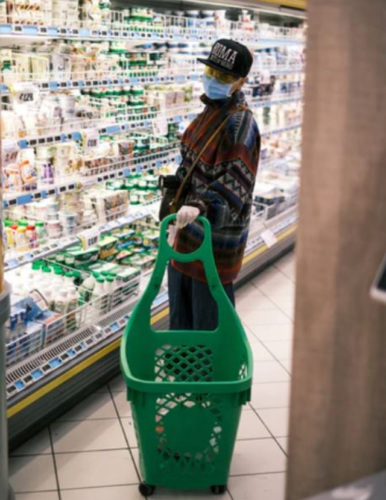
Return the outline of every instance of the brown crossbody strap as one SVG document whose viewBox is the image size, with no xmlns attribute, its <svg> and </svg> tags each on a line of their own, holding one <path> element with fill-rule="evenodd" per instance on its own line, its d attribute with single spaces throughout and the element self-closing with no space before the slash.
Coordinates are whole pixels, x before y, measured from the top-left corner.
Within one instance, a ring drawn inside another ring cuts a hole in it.
<svg viewBox="0 0 386 500">
<path fill-rule="evenodd" d="M 206 150 L 212 142 L 219 132 L 226 124 L 230 119 L 236 111 L 249 110 L 246 106 L 236 108 L 230 112 L 213 133 L 203 147 L 192 164 L 189 168 L 185 176 L 178 189 L 176 195 L 170 204 L 171 213 L 175 213 L 177 205 L 187 183 L 193 172 L 193 171 Z"/>
</svg>

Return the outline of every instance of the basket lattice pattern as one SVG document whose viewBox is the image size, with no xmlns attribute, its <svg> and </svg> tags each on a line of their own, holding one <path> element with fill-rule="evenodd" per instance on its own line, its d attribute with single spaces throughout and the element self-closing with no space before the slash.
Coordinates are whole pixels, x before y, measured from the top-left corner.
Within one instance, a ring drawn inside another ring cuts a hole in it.
<svg viewBox="0 0 386 500">
<path fill-rule="evenodd" d="M 164 345 L 156 350 L 154 367 L 155 371 L 155 381 L 173 381 L 194 382 L 203 381 L 208 382 L 213 380 L 213 351 L 207 347 L 202 345 L 192 346 L 183 345 L 179 346 Z"/>
</svg>

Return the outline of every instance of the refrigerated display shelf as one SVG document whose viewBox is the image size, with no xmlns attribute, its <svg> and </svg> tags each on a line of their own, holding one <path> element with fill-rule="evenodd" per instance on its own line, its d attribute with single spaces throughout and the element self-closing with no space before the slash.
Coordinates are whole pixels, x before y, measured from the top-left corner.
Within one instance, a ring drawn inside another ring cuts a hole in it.
<svg viewBox="0 0 386 500">
<path fill-rule="evenodd" d="M 150 170 L 159 168 L 168 163 L 173 162 L 178 162 L 180 158 L 179 147 L 175 146 L 171 147 L 169 145 L 156 153 L 143 155 L 125 161 L 132 164 L 129 168 L 127 166 L 91 176 L 86 176 L 76 175 L 69 177 L 67 181 L 62 180 L 56 185 L 44 186 L 31 192 L 19 193 L 4 193 L 3 198 L 3 208 L 6 209 L 16 206 L 20 206 L 46 198 L 73 191 L 82 191 L 102 182 L 119 178 L 128 177 L 132 174 L 144 172 Z"/>
<path fill-rule="evenodd" d="M 34 355 L 29 357 L 27 361 L 21 362 L 13 366 L 7 375 L 7 396 L 11 397 L 26 389 L 38 380 L 49 375 L 60 368 L 73 359 L 89 350 L 93 347 L 123 328 L 129 317 L 128 312 L 135 303 L 136 299 L 132 297 L 126 303 L 122 304 L 113 312 L 99 318 L 97 325 L 90 324 L 55 343 L 55 345 L 48 347 Z"/>
<path fill-rule="evenodd" d="M 261 107 L 270 107 L 278 105 L 283 105 L 303 101 L 303 96 L 298 94 L 294 95 L 288 94 L 290 95 L 283 95 L 273 96 L 269 98 L 262 97 L 258 98 L 254 98 L 250 100 L 249 105 L 251 109 L 257 109 Z"/>
<path fill-rule="evenodd" d="M 45 257 L 55 252 L 63 250 L 79 243 L 82 233 L 76 235 L 64 238 L 57 241 L 52 241 L 35 249 L 24 252 L 8 252 L 4 260 L 4 271 L 6 272 L 23 265 Z M 72 182 L 58 187 L 53 187 L 46 191 L 42 190 L 32 194 L 24 194 L 4 201 L 6 208 L 27 203 L 73 190 L 79 189 L 79 184 Z M 132 213 L 115 220 L 102 225 L 96 226 L 100 234 L 102 234 L 149 215 L 154 214 L 158 207 L 159 201 L 155 202 L 137 209 L 133 207 Z M 161 160 L 156 160 L 151 163 L 130 169 L 123 169 L 122 171 L 112 172 L 99 175 L 89 181 L 85 180 L 90 183 L 84 187 L 88 188 L 96 183 L 101 182 L 120 177 L 129 177 L 130 173 L 137 172 L 139 167 L 144 171 L 154 168 L 159 168 Z M 263 133 L 261 137 L 266 137 L 277 133 L 281 133 L 297 129 L 302 125 L 298 124 L 292 126 Z M 177 162 L 181 159 L 179 151 L 177 149 L 167 158 L 162 160 L 162 163 L 166 164 L 171 161 Z M 278 160 L 278 166 L 288 162 L 288 160 Z M 275 163 L 270 161 L 269 165 L 272 167 Z M 266 166 L 262 162 L 261 167 Z"/>
<path fill-rule="evenodd" d="M 94 78 L 86 79 L 60 81 L 50 80 L 39 82 L 34 82 L 34 85 L 42 92 L 77 90 L 88 89 L 93 89 L 105 87 L 131 85 L 146 84 L 181 83 L 192 82 L 200 80 L 201 74 L 191 73 L 193 74 L 186 75 L 144 76 L 140 75 L 125 77 Z M 1 94 L 6 95 L 12 93 L 12 89 L 3 83 L 0 88 Z M 22 84 L 25 83 L 30 85 L 31 82 L 22 82 L 18 85 L 22 88 Z"/>
<path fill-rule="evenodd" d="M 146 128 L 150 128 L 153 122 L 159 119 L 157 112 L 150 112 L 148 117 L 142 118 L 143 115 L 133 115 L 128 119 L 122 123 L 111 122 L 95 127 L 99 134 L 104 135 L 108 135 L 125 134 L 131 131 Z M 72 141 L 80 141 L 82 138 L 82 131 L 90 127 L 90 123 L 89 126 L 80 127 L 80 129 L 75 131 L 64 132 L 20 139 L 17 144 L 20 149 L 24 149 L 32 147 L 50 145 Z M 166 118 L 168 124 L 173 123 L 179 123 L 184 120 L 191 120 L 197 115 L 197 111 L 190 110 L 183 112 L 175 109 L 176 115 L 168 116 Z"/>
<path fill-rule="evenodd" d="M 99 134 L 104 135 L 109 135 L 124 134 L 129 132 L 133 129 L 143 129 L 150 128 L 154 122 L 160 119 L 158 111 L 146 113 L 150 116 L 144 118 L 143 115 L 132 115 L 128 121 L 116 123 L 116 122 L 106 124 L 102 126 L 95 127 Z M 86 125 L 78 130 L 74 131 L 44 135 L 30 138 L 26 137 L 18 141 L 17 144 L 20 149 L 26 149 L 32 147 L 50 145 L 72 141 L 80 141 L 82 137 L 82 131 L 91 127 Z M 288 96 L 274 98 L 269 99 L 263 99 L 250 103 L 251 110 L 261 107 L 267 107 L 277 105 L 282 105 L 294 102 L 300 102 L 304 98 L 297 96 L 294 97 Z M 185 110 L 178 107 L 176 110 L 170 109 L 171 113 L 175 112 L 176 114 L 169 115 L 164 117 L 168 124 L 175 123 L 177 124 L 187 120 L 190 121 L 196 117 L 199 111 L 193 111 L 184 106 Z M 269 134 L 282 132 L 285 128 L 274 130 L 269 132 Z"/>
<path fill-rule="evenodd" d="M 104 317 L 94 325 L 74 334 L 72 345 L 69 338 L 63 340 L 63 348 L 56 344 L 43 353 L 25 361 L 8 370 L 7 375 L 8 413 L 11 448 L 16 446 L 80 399 L 119 372 L 119 347 L 122 333 L 136 300 L 132 299 Z M 267 222 L 251 229 L 251 238 L 246 251 L 242 269 L 235 285 L 238 287 L 270 262 L 294 245 L 297 223 L 296 206 Z M 166 327 L 168 312 L 167 292 L 163 289 L 153 306 L 151 323 L 158 329 Z M 275 236 L 277 242 L 269 247 L 261 236 L 261 231 L 270 230 Z"/>
<path fill-rule="evenodd" d="M 4 272 L 10 271 L 35 260 L 44 258 L 55 252 L 61 251 L 71 246 L 78 245 L 81 237 L 86 232 L 81 232 L 76 235 L 61 238 L 56 241 L 52 241 L 35 249 L 17 253 L 9 252 L 4 261 Z M 157 209 L 159 204 L 159 200 L 139 207 L 132 207 L 132 213 L 118 218 L 112 221 L 94 226 L 100 236 L 112 230 L 134 222 L 154 213 Z"/>
<path fill-rule="evenodd" d="M 24 83 L 26 89 L 30 89 L 31 82 L 37 87 L 40 92 L 65 91 L 71 90 L 94 89 L 105 87 L 144 84 L 158 84 L 175 83 L 180 84 L 200 81 L 201 77 L 201 72 L 197 72 L 197 68 L 192 68 L 190 74 L 164 75 L 163 76 L 157 75 L 142 75 L 138 72 L 134 72 L 133 76 L 122 77 L 113 75 L 106 78 L 91 78 L 75 80 L 58 80 L 53 79 L 33 82 L 29 81 L 23 82 L 18 82 L 18 88 L 22 91 Z M 279 76 L 286 76 L 300 74 L 304 73 L 304 68 L 300 66 L 291 68 L 279 68 L 255 67 L 253 71 L 250 75 L 251 77 L 256 76 L 263 72 L 268 72 L 272 75 Z M 5 96 L 12 93 L 12 87 L 2 83 L 0 86 L 0 93 Z"/>
<path fill-rule="evenodd" d="M 302 123 L 295 123 L 297 124 L 287 126 L 285 127 L 274 129 L 262 132 L 261 135 L 262 139 L 273 135 L 277 135 L 283 133 L 299 129 L 302 127 Z"/>
</svg>

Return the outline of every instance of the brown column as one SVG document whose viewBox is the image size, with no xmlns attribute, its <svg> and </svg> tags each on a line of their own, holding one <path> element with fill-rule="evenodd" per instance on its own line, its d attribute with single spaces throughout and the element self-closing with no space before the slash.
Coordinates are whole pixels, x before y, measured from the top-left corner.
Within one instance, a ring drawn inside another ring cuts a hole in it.
<svg viewBox="0 0 386 500">
<path fill-rule="evenodd" d="M 300 218 L 297 252 L 297 284 L 294 353 L 289 452 L 287 500 L 298 500 L 386 468 L 386 306 L 375 302 L 369 296 L 370 286 L 386 248 L 386 0 L 311 0 L 309 7 L 309 36 L 307 50 L 307 74 Z"/>
</svg>

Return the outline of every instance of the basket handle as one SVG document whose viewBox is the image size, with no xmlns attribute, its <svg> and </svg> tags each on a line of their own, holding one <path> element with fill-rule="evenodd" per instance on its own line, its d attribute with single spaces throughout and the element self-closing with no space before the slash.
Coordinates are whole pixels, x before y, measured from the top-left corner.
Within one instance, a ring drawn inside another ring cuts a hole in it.
<svg viewBox="0 0 386 500">
<path fill-rule="evenodd" d="M 170 246 L 167 240 L 168 233 L 167 232 L 169 224 L 176 219 L 176 214 L 171 214 L 162 221 L 160 231 L 159 253 L 158 254 L 160 263 L 159 270 L 162 271 L 161 281 L 163 276 L 164 268 L 167 262 L 172 259 L 184 263 L 200 260 L 203 263 L 208 284 L 211 286 L 216 286 L 221 285 L 221 283 L 214 259 L 213 254 L 211 231 L 211 225 L 207 218 L 199 216 L 196 220 L 202 223 L 204 230 L 204 238 L 199 248 L 190 253 L 180 253 Z M 158 275 L 157 264 L 154 271 L 154 275 Z"/>
<path fill-rule="evenodd" d="M 134 311 L 136 316 L 141 315 L 148 316 L 153 301 L 156 297 L 160 289 L 168 261 L 172 259 L 182 262 L 191 262 L 199 259 L 203 264 L 208 285 L 213 296 L 218 306 L 218 320 L 219 324 L 233 324 L 237 316 L 231 303 L 221 283 L 216 266 L 213 254 L 210 222 L 206 218 L 199 216 L 197 220 L 203 224 L 204 230 L 204 238 L 200 247 L 194 251 L 188 254 L 183 254 L 174 250 L 167 242 L 167 230 L 169 223 L 176 219 L 176 213 L 166 217 L 161 223 L 159 249 L 154 269 L 147 287 L 139 301 Z"/>
</svg>

